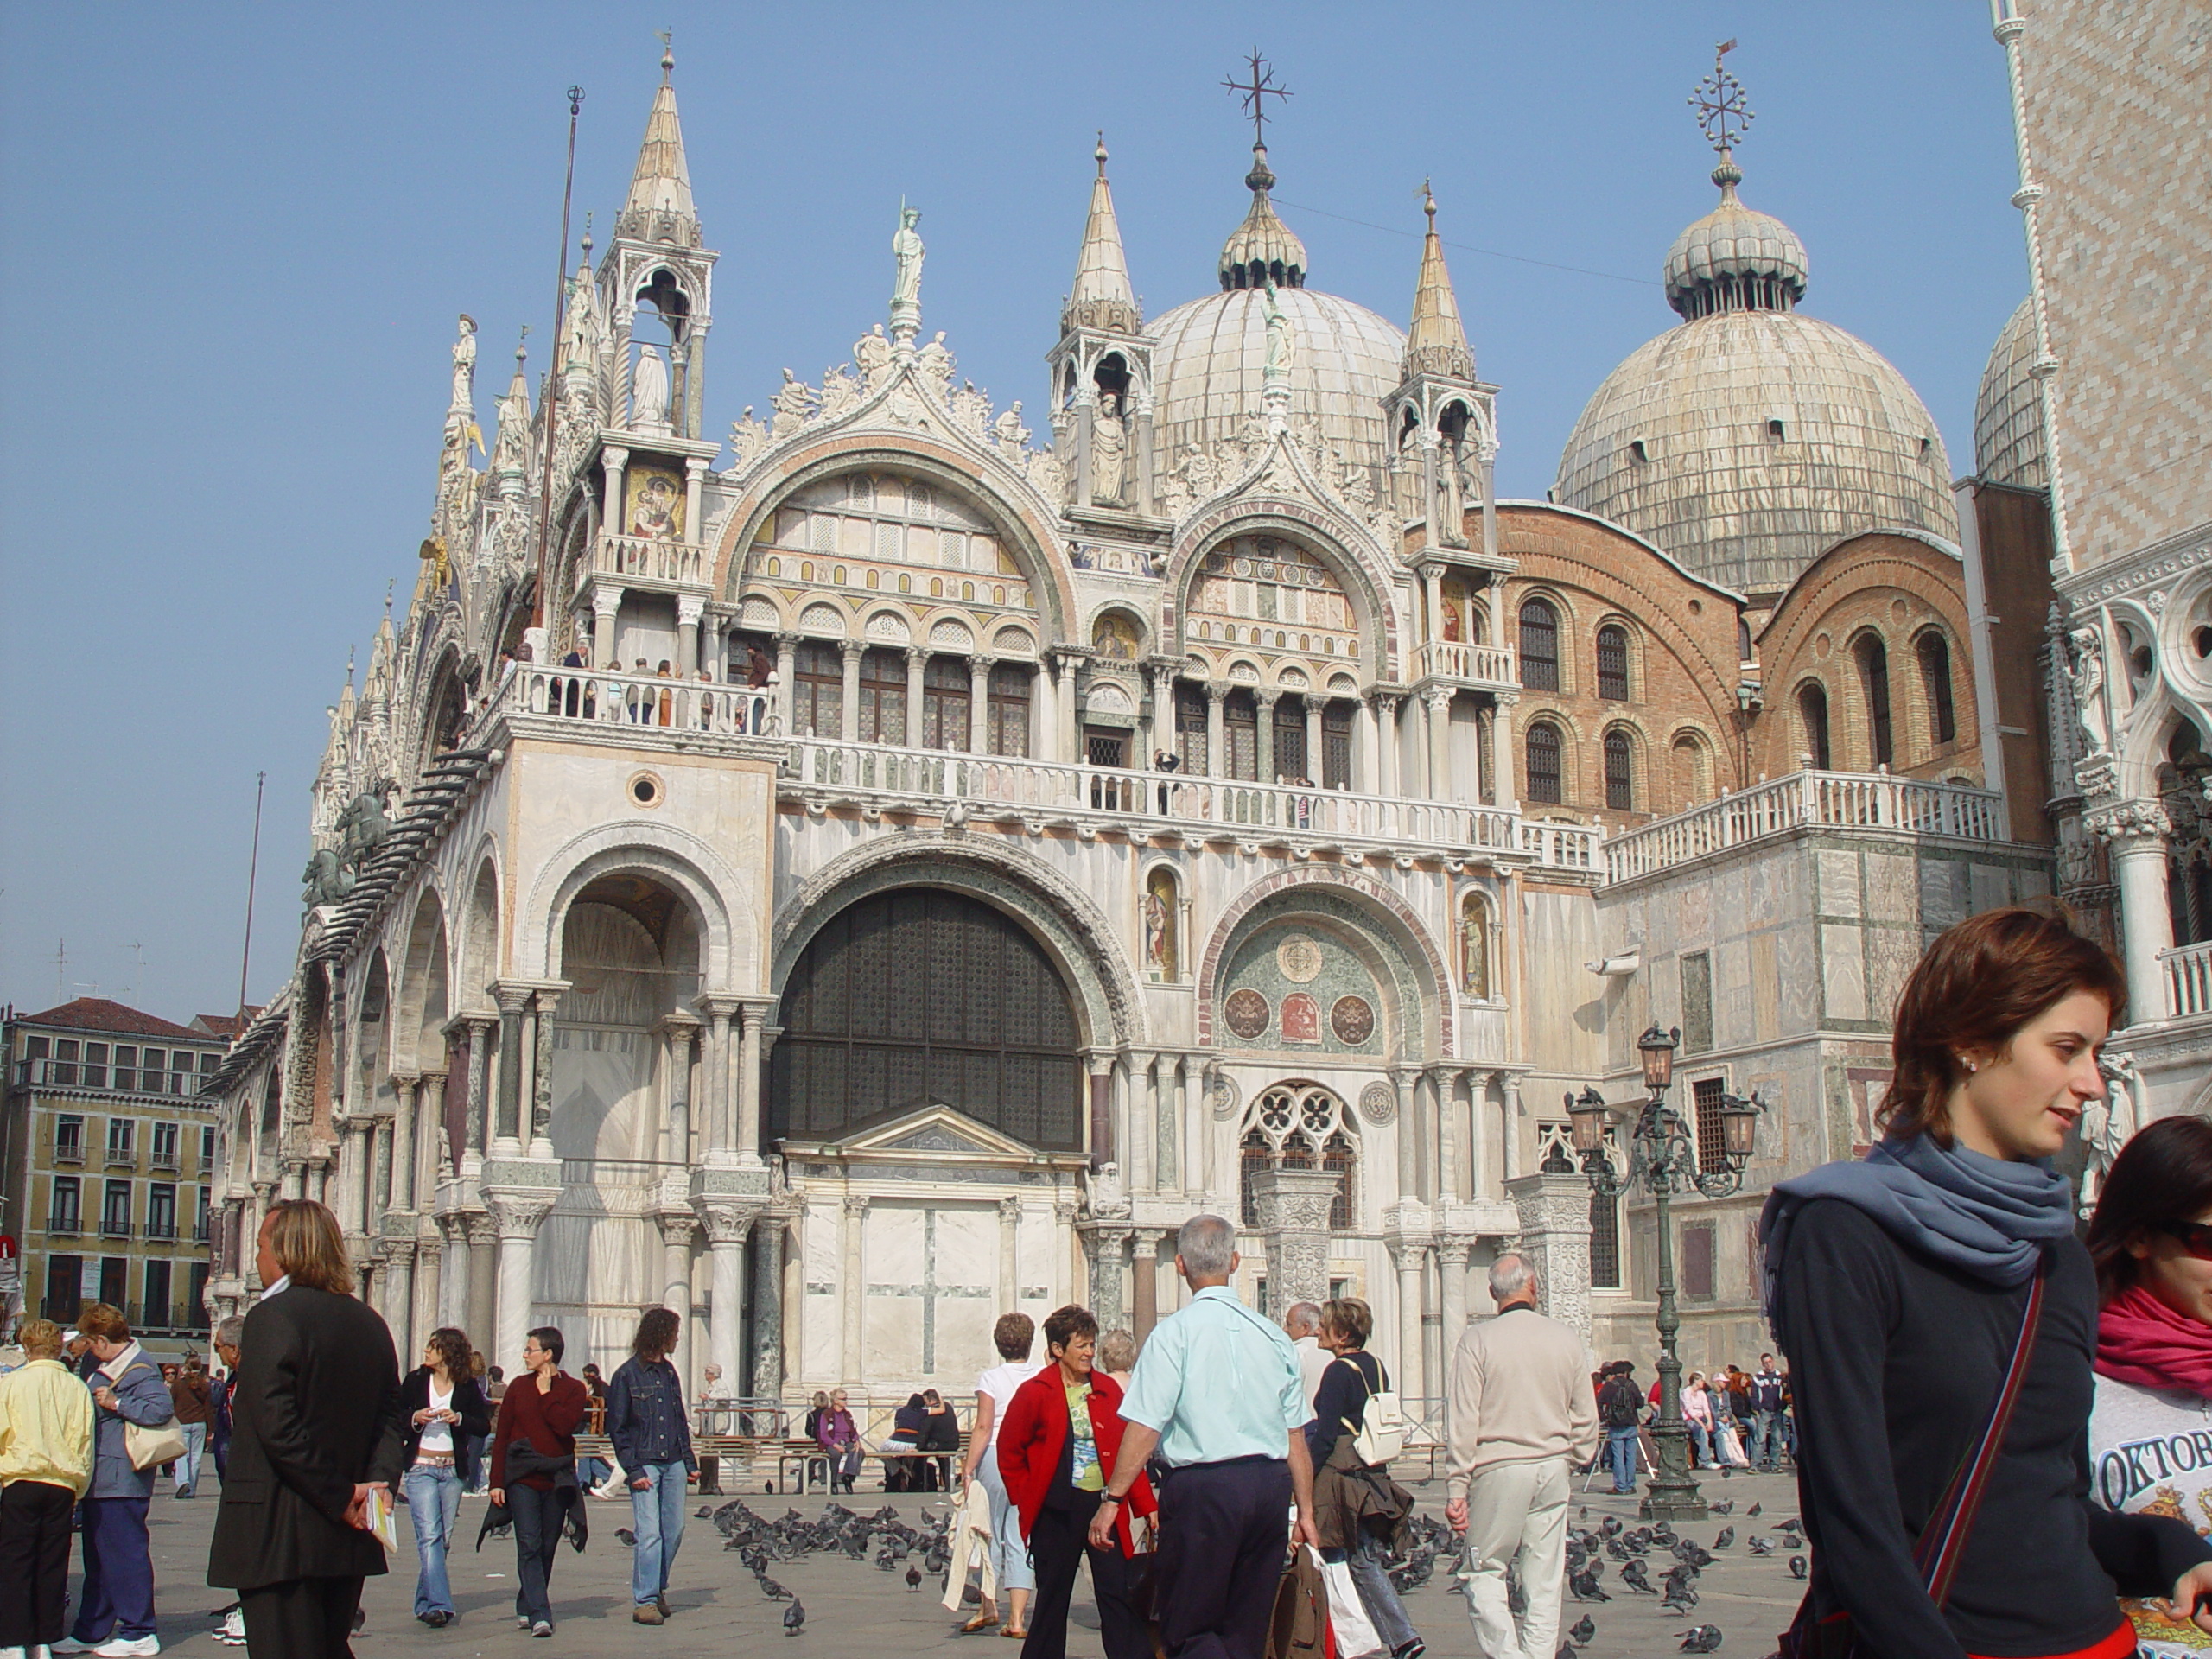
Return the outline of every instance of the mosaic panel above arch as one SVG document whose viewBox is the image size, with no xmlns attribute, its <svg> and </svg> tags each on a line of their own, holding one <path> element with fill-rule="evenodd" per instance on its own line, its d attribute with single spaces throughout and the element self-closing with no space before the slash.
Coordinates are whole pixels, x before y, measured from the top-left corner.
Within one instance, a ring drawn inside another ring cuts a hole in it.
<svg viewBox="0 0 2212 1659">
<path fill-rule="evenodd" d="M 1186 646 L 1237 645 L 1311 658 L 1357 658 L 1361 652 L 1358 614 L 1334 571 L 1316 555 L 1281 536 L 1256 535 L 1235 537 L 1205 553 L 1194 575 L 1185 611 L 1184 636 Z"/>
<path fill-rule="evenodd" d="M 941 483 L 890 470 L 871 469 L 835 474 L 803 486 L 779 504 L 754 536 L 751 580 L 780 594 L 787 605 L 805 591 L 829 588 L 949 601 L 1028 617 L 1037 615 L 1031 583 L 993 518 L 977 504 Z"/>
<path fill-rule="evenodd" d="M 1356 902 L 1332 893 L 1306 889 L 1300 891 L 1294 904 L 1264 912 L 1229 945 L 1216 988 L 1220 1011 L 1217 1039 L 1224 1048 L 1284 1053 L 1301 1052 L 1382 1059 L 1392 1054 L 1399 1020 L 1421 1007 L 1417 978 L 1404 963 L 1395 943 L 1381 936 Z"/>
</svg>

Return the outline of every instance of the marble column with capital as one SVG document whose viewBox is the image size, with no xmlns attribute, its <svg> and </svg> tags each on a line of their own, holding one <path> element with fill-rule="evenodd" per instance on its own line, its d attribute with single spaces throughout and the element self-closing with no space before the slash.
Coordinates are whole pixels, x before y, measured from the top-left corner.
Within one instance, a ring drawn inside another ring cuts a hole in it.
<svg viewBox="0 0 2212 1659">
<path fill-rule="evenodd" d="M 1203 687 L 1207 703 L 1206 774 L 1218 779 L 1225 775 L 1225 738 L 1224 705 L 1230 689 L 1225 683 L 1210 681 Z"/>
<path fill-rule="evenodd" d="M 534 1321 L 532 1272 L 537 1234 L 556 1195 L 550 1192 L 505 1192 L 487 1195 L 490 1221 L 497 1237 L 497 1347 L 493 1359 L 512 1370 L 519 1364 L 523 1343 Z"/>
<path fill-rule="evenodd" d="M 864 1232 L 869 1199 L 864 1196 L 847 1196 L 842 1202 L 841 1326 L 838 1376 L 845 1387 L 857 1389 L 862 1381 L 865 1299 L 866 1294 Z"/>
<path fill-rule="evenodd" d="M 524 1025 L 531 994 L 528 988 L 502 982 L 493 988 L 499 1011 L 496 1116 L 493 1151 L 495 1156 L 512 1158 L 523 1155 L 521 1118 L 521 1088 L 524 1060 Z"/>
<path fill-rule="evenodd" d="M 753 1222 L 753 1210 L 709 1203 L 700 1211 L 709 1240 L 710 1261 L 710 1329 L 713 1362 L 720 1367 L 727 1386 L 734 1388 L 741 1371 L 743 1310 L 743 1255 L 745 1241 Z"/>
<path fill-rule="evenodd" d="M 1510 1183 L 1521 1178 L 1523 1173 L 1521 1123 L 1521 1103 L 1519 1077 L 1515 1073 L 1502 1073 L 1502 1081 L 1503 1134 L 1503 1182 Z"/>
<path fill-rule="evenodd" d="M 1510 810 L 1518 807 L 1515 726 L 1512 713 L 1519 700 L 1516 693 L 1503 692 L 1494 694 L 1494 704 L 1492 758 L 1494 804 Z"/>
<path fill-rule="evenodd" d="M 1114 1134 L 1113 1088 L 1115 1058 L 1109 1051 L 1096 1050 L 1086 1052 L 1090 1087 L 1090 1147 L 1091 1168 L 1094 1172 L 1116 1160 Z"/>
<path fill-rule="evenodd" d="M 795 658 L 798 636 L 791 632 L 779 632 L 773 636 L 777 652 L 778 679 L 776 698 L 780 715 L 780 729 L 786 735 L 796 735 L 795 715 Z"/>
<path fill-rule="evenodd" d="M 1427 1246 L 1425 1242 L 1406 1235 L 1386 1239 L 1398 1277 L 1399 1363 L 1396 1369 L 1401 1389 L 1406 1389 L 1409 1380 L 1421 1386 L 1427 1375 L 1425 1357 L 1423 1281 L 1426 1270 Z"/>
<path fill-rule="evenodd" d="M 2084 826 L 2109 846 L 2114 882 L 2120 890 L 2122 953 L 2131 989 L 2130 1020 L 2133 1025 L 2167 1018 L 2172 1014 L 2160 953 L 2173 944 L 2169 881 L 2168 817 L 2162 804 L 2152 799 L 2119 802 L 2089 814 Z"/>
<path fill-rule="evenodd" d="M 464 1151 L 461 1167 L 465 1181 L 473 1182 L 480 1177 L 486 1148 L 491 1077 L 491 1033 L 499 1023 L 489 1016 L 470 1015 L 465 1020 L 469 1036 L 467 1052 L 467 1096 L 464 1129 Z"/>
<path fill-rule="evenodd" d="M 534 993 L 532 1020 L 534 1057 L 529 1131 L 529 1155 L 534 1159 L 551 1159 L 556 1155 L 550 1135 L 553 1105 L 553 1088 L 555 1016 L 559 1002 L 559 992 L 542 988 Z"/>
<path fill-rule="evenodd" d="M 848 639 L 842 642 L 842 707 L 840 735 L 847 741 L 860 741 L 860 672 L 861 658 L 866 649 L 864 641 Z"/>
<path fill-rule="evenodd" d="M 693 679 L 701 664 L 699 646 L 700 621 L 704 604 L 704 596 L 694 594 L 678 594 L 677 600 L 678 626 L 677 663 L 676 672 L 681 679 Z"/>
<path fill-rule="evenodd" d="M 1255 757 L 1255 765 L 1256 780 L 1263 784 L 1274 782 L 1278 775 L 1274 735 L 1275 710 L 1281 694 L 1276 689 L 1262 687 L 1255 690 L 1254 696 L 1256 710 Z"/>
<path fill-rule="evenodd" d="M 781 1395 L 784 1382 L 783 1299 L 787 1217 L 772 1211 L 763 1214 L 756 1222 L 753 1236 L 753 1337 L 749 1379 L 744 1391 L 748 1398 L 774 1400 Z"/>
<path fill-rule="evenodd" d="M 1376 752 L 1379 766 L 1379 791 L 1384 798 L 1401 798 L 1406 793 L 1401 783 L 1401 752 L 1397 717 L 1400 697 L 1395 694 L 1378 692 L 1372 694 L 1371 701 L 1375 714 L 1378 741 Z"/>
<path fill-rule="evenodd" d="M 378 1310 L 389 1327 L 396 1350 L 401 1356 L 411 1358 L 416 1351 L 411 1321 L 414 1305 L 414 1274 L 417 1248 L 414 1239 L 401 1237 L 382 1241 L 386 1267 L 381 1281 Z"/>
<path fill-rule="evenodd" d="M 1420 1173 L 1421 1153 L 1420 1126 L 1416 1113 L 1415 1086 L 1419 1073 L 1411 1068 L 1402 1067 L 1392 1070 L 1391 1079 L 1396 1096 L 1396 1163 L 1399 1201 L 1418 1200 L 1421 1197 Z"/>
<path fill-rule="evenodd" d="M 925 647 L 909 645 L 905 652 L 906 675 L 904 724 L 900 742 L 908 748 L 923 747 L 923 712 L 925 705 L 925 673 L 929 653 Z"/>
<path fill-rule="evenodd" d="M 1440 1281 L 1440 1297 L 1441 1320 L 1440 1348 L 1444 1363 L 1447 1365 L 1468 1325 L 1467 1274 L 1471 1249 L 1471 1241 L 1465 1238 L 1440 1237 L 1436 1247 Z"/>
<path fill-rule="evenodd" d="M 653 1214 L 663 1242 L 662 1304 L 679 1315 L 682 1321 L 677 1353 L 672 1357 L 678 1376 L 685 1380 L 688 1395 L 696 1399 L 697 1373 L 692 1363 L 691 1327 L 694 1322 L 694 1299 L 691 1283 L 691 1248 L 698 1226 L 698 1217 L 688 1210 L 664 1210 Z"/>
<path fill-rule="evenodd" d="M 417 1112 L 422 1081 L 416 1074 L 394 1073 L 391 1078 L 395 1097 L 392 1138 L 393 1154 L 386 1202 L 392 1212 L 410 1217 L 416 1210 L 416 1181 L 420 1166 L 417 1150 Z"/>
<path fill-rule="evenodd" d="M 444 1244 L 442 1237 L 435 1233 L 427 1236 L 419 1232 L 414 1242 L 415 1257 L 410 1325 L 411 1337 L 401 1351 L 404 1357 L 412 1359 L 428 1338 L 428 1334 L 440 1324 L 440 1300 L 442 1292 Z"/>
<path fill-rule="evenodd" d="M 741 1033 L 739 1043 L 735 1143 L 736 1163 L 741 1167 L 758 1168 L 763 1164 L 759 1147 L 763 1058 L 763 1028 L 773 1012 L 773 1004 L 764 1001 L 749 1001 L 740 1007 Z M 736 1373 L 726 1369 L 725 1375 L 734 1380 Z"/>
<path fill-rule="evenodd" d="M 707 1145 L 707 1161 L 715 1164 L 728 1164 L 733 1154 L 730 1144 L 731 1128 L 727 1114 L 732 1061 L 729 1029 L 735 1005 L 728 997 L 715 996 L 701 999 L 705 1006 L 708 1025 L 702 1081 L 705 1096 L 702 1108 Z"/>
<path fill-rule="evenodd" d="M 988 729 L 988 684 L 990 672 L 995 659 L 988 656 L 976 655 L 969 659 L 970 683 L 969 752 L 981 756 L 989 753 Z"/>
<path fill-rule="evenodd" d="M 1445 685 L 1433 687 L 1425 694 L 1427 713 L 1429 798 L 1440 801 L 1455 798 L 1450 758 L 1451 707 L 1453 696 L 1453 688 Z"/>
<path fill-rule="evenodd" d="M 1002 1195 L 998 1204 L 999 1228 L 998 1304 L 1001 1313 L 1019 1311 L 1020 1300 L 1019 1236 L 1022 1203 L 1018 1195 Z"/>
<path fill-rule="evenodd" d="M 497 1223 L 486 1211 L 464 1211 L 460 1220 L 467 1237 L 466 1300 L 462 1317 L 457 1320 L 480 1346 L 490 1336 L 496 1344 L 499 1326 L 498 1302 L 500 1262 L 500 1241 Z M 518 1345 L 513 1352 L 487 1351 L 491 1360 L 512 1371 L 519 1363 Z"/>
</svg>

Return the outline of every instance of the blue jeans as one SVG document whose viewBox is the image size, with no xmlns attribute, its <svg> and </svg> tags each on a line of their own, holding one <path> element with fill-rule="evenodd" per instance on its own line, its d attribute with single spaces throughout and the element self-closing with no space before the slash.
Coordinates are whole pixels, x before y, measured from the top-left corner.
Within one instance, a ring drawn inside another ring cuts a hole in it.
<svg viewBox="0 0 2212 1659">
<path fill-rule="evenodd" d="M 1763 1410 L 1758 1412 L 1752 1429 L 1751 1446 L 1747 1450 L 1753 1462 L 1763 1468 L 1775 1468 L 1784 1449 L 1783 1414 L 1780 1409 Z"/>
<path fill-rule="evenodd" d="M 148 1527 L 149 1499 L 142 1497 L 86 1498 L 81 1502 L 82 1530 L 79 1548 L 84 1568 L 81 1599 L 71 1636 L 87 1645 L 104 1644 L 112 1637 L 134 1639 L 155 1634 L 154 1576 L 150 1560 Z"/>
<path fill-rule="evenodd" d="M 176 1495 L 180 1497 L 195 1495 L 208 1428 L 207 1422 L 179 1425 L 186 1444 L 186 1452 L 175 1464 Z"/>
<path fill-rule="evenodd" d="M 1613 1491 L 1617 1493 L 1634 1492 L 1638 1447 L 1638 1429 L 1634 1426 L 1608 1428 L 1605 1451 L 1607 1464 L 1613 1478 Z"/>
<path fill-rule="evenodd" d="M 1036 1582 L 1027 1546 L 1021 1533 L 1018 1510 L 1006 1490 L 994 1449 L 988 1450 L 977 1465 L 976 1477 L 982 1484 L 989 1501 L 993 1526 L 991 1561 L 995 1581 L 1001 1594 L 1011 1591 L 1034 1592 Z"/>
<path fill-rule="evenodd" d="M 631 1489 L 636 1541 L 632 1560 L 632 1593 L 635 1605 L 645 1605 L 666 1591 L 671 1566 L 682 1542 L 687 1465 L 682 1461 L 647 1465 L 625 1471 L 632 1481 L 641 1478 L 651 1483 L 646 1489 Z"/>
<path fill-rule="evenodd" d="M 413 1610 L 418 1618 L 432 1613 L 453 1614 L 456 1611 L 451 1597 L 447 1561 L 461 1507 L 461 1479 L 454 1466 L 423 1464 L 410 1468 L 403 1483 L 418 1558 L 418 1575 Z"/>
</svg>

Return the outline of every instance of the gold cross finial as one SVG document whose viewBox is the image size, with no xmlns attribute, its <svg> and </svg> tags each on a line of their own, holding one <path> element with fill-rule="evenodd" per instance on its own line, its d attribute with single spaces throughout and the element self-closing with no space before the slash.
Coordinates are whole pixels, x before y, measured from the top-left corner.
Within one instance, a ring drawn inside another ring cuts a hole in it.
<svg viewBox="0 0 2212 1659">
<path fill-rule="evenodd" d="M 1701 80 L 1688 102 L 1698 112 L 1699 125 L 1711 146 L 1726 158 L 1756 117 L 1748 105 L 1744 87 L 1726 68 L 1725 57 L 1738 42 L 1732 38 L 1716 46 L 1713 73 Z"/>
<path fill-rule="evenodd" d="M 1255 49 L 1247 57 L 1250 79 L 1245 83 L 1224 77 L 1224 87 L 1239 96 L 1248 118 L 1254 123 L 1255 147 L 1264 145 L 1264 123 L 1268 118 L 1263 100 L 1268 95 L 1286 99 L 1292 95 L 1288 90 L 1274 83 L 1273 69 Z"/>
</svg>

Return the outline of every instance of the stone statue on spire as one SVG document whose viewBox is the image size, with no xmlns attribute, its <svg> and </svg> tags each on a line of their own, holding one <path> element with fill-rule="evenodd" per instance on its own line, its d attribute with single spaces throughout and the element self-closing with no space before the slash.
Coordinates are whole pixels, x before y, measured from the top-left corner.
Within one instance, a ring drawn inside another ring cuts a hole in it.
<svg viewBox="0 0 2212 1659">
<path fill-rule="evenodd" d="M 909 349 L 920 325 L 920 287 L 925 252 L 925 243 L 916 229 L 921 210 L 902 201 L 899 227 L 891 242 L 897 271 L 889 311 L 893 342 Z"/>
<path fill-rule="evenodd" d="M 653 346 L 642 346 L 633 375 L 631 427 L 641 430 L 665 430 L 669 425 L 670 384 L 667 365 Z"/>
</svg>

